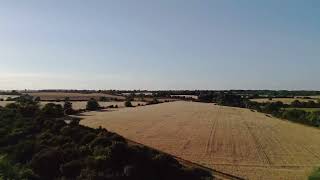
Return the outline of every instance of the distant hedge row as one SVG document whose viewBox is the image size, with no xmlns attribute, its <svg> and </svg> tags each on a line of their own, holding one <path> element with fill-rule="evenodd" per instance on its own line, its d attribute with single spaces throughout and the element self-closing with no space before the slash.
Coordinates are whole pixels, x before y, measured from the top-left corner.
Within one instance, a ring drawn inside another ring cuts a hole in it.
<svg viewBox="0 0 320 180">
<path fill-rule="evenodd" d="M 256 110 L 259 112 L 270 114 L 276 117 L 286 119 L 290 121 L 297 122 L 299 123 L 317 127 L 320 127 L 320 111 L 308 112 L 304 110 L 298 109 L 284 109 L 289 107 L 294 108 L 316 108 L 320 107 L 320 99 L 316 102 L 313 101 L 301 102 L 297 100 L 293 101 L 290 105 L 279 102 L 274 102 L 260 103 L 251 101 L 247 98 L 240 95 L 229 93 L 211 93 L 207 94 L 203 94 L 199 97 L 199 101 L 212 103 L 216 103 L 220 105 L 236 107 L 247 108 Z"/>
</svg>

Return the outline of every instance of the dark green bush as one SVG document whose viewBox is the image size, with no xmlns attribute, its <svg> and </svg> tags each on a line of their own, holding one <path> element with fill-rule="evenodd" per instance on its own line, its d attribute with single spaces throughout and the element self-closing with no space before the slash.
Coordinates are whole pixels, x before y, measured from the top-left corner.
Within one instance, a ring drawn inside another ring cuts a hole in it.
<svg viewBox="0 0 320 180">
<path fill-rule="evenodd" d="M 41 101 L 41 98 L 39 97 L 37 97 L 33 100 L 38 102 Z"/>
<path fill-rule="evenodd" d="M 72 103 L 69 101 L 65 100 L 63 108 L 65 114 L 70 115 L 74 113 L 73 106 L 72 108 Z"/>
<path fill-rule="evenodd" d="M 125 103 L 125 107 L 133 107 L 132 103 L 130 102 L 132 101 L 126 101 Z"/>
<path fill-rule="evenodd" d="M 60 170 L 59 170 L 61 163 L 62 165 L 63 159 L 62 161 L 63 153 L 59 150 L 51 148 L 48 148 L 41 151 L 34 155 L 33 159 L 32 159 L 30 164 L 35 173 L 37 173 L 39 176 L 44 178 L 45 179 L 52 179 L 59 176 L 60 174 Z"/>
<path fill-rule="evenodd" d="M 62 106 L 59 104 L 49 103 L 47 104 L 43 107 L 41 111 L 45 116 L 49 117 L 56 118 L 64 116 L 64 112 Z"/>
<path fill-rule="evenodd" d="M 99 103 L 94 99 L 92 98 L 87 102 L 86 109 L 88 110 L 95 111 L 93 110 L 98 110 L 100 107 Z"/>
<path fill-rule="evenodd" d="M 82 168 L 83 162 L 79 160 L 74 160 L 69 162 L 68 162 L 64 164 L 60 167 L 60 172 L 61 170 L 62 175 L 68 178 L 76 178 L 80 173 Z"/>
</svg>

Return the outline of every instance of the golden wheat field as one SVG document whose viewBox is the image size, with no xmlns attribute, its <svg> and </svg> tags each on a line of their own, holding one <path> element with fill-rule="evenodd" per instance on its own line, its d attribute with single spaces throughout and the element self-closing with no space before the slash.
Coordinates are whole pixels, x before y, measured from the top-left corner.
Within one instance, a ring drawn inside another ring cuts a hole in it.
<svg viewBox="0 0 320 180">
<path fill-rule="evenodd" d="M 290 180 L 299 179 L 306 179 L 312 170 L 314 166 L 320 165 L 320 130 L 315 128 L 305 126 L 269 117 L 261 113 L 253 112 L 247 109 L 218 106 L 210 104 L 177 101 L 173 102 L 149 106 L 130 108 L 123 108 L 115 111 L 105 112 L 88 112 L 84 114 L 81 124 L 96 128 L 101 126 L 111 131 L 117 132 L 127 138 L 191 161 L 199 163 L 208 167 L 248 179 L 286 179 Z"/>
</svg>

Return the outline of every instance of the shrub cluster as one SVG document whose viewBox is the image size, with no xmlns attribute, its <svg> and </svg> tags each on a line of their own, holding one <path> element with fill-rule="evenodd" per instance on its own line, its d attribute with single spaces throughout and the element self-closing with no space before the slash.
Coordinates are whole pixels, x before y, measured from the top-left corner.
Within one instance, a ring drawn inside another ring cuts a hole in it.
<svg viewBox="0 0 320 180">
<path fill-rule="evenodd" d="M 162 103 L 156 98 L 152 98 L 154 99 L 152 101 L 148 101 L 146 104 L 146 105 L 150 105 Z"/>
<path fill-rule="evenodd" d="M 132 101 L 127 100 L 125 103 L 125 107 L 133 107 L 132 103 L 130 102 Z"/>
<path fill-rule="evenodd" d="M 100 106 L 98 102 L 93 98 L 91 98 L 87 103 L 86 108 L 87 110 L 94 111 L 100 109 Z"/>
</svg>

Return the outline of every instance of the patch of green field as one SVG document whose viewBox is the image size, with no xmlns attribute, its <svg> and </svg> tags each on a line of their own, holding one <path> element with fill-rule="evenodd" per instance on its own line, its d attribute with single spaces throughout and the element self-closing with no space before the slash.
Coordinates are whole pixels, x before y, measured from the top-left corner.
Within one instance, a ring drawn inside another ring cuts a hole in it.
<svg viewBox="0 0 320 180">
<path fill-rule="evenodd" d="M 320 108 L 284 108 L 287 110 L 291 110 L 295 109 L 299 110 L 303 110 L 307 112 L 311 112 L 320 111 Z"/>
</svg>

